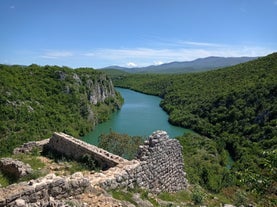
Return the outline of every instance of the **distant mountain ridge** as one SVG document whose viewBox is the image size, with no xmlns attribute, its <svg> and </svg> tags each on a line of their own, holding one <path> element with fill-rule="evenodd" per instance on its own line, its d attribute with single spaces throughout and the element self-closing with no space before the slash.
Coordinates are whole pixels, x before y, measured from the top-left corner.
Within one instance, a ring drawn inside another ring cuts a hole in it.
<svg viewBox="0 0 277 207">
<path fill-rule="evenodd" d="M 225 67 L 231 66 L 250 61 L 259 58 L 257 57 L 221 57 L 211 56 L 209 57 L 203 58 L 199 58 L 192 61 L 176 62 L 172 62 L 159 65 L 153 65 L 145 67 L 137 67 L 131 68 L 116 66 L 109 66 L 102 69 L 115 69 L 125 71 L 131 73 L 184 73 L 197 72 L 210 70 Z"/>
</svg>

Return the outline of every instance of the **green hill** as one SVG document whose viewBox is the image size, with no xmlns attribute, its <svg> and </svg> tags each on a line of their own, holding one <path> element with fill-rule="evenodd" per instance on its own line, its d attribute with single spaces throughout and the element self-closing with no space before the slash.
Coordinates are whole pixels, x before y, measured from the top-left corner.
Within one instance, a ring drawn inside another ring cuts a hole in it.
<svg viewBox="0 0 277 207">
<path fill-rule="evenodd" d="M 233 181 L 228 181 L 227 185 L 241 186 L 251 192 L 255 192 L 259 194 L 270 195 L 277 193 L 277 127 L 277 53 L 249 62 L 230 67 L 212 71 L 192 74 L 174 75 L 156 75 L 152 74 L 123 76 L 114 80 L 116 86 L 126 87 L 139 91 L 150 94 L 158 95 L 162 97 L 161 107 L 169 113 L 169 121 L 174 124 L 192 129 L 201 135 L 210 138 L 215 144 L 218 153 L 227 150 L 234 162 L 230 171 L 235 180 Z M 198 182 L 211 189 L 219 189 L 223 187 L 223 180 L 211 178 L 217 174 L 212 172 L 209 166 L 204 170 L 198 166 L 193 171 L 199 178 Z M 189 158 L 193 160 L 198 153 L 197 148 L 203 147 L 200 142 L 199 146 L 186 143 L 187 137 L 180 138 L 185 148 L 194 149 Z M 186 147 L 190 144 L 190 148 Z"/>
<path fill-rule="evenodd" d="M 122 101 L 119 95 L 115 91 L 112 83 L 105 73 L 88 68 L 72 69 L 66 67 L 50 66 L 46 66 L 42 67 L 37 65 L 23 66 L 15 65 L 11 66 L 5 65 L 0 65 L 0 156 L 9 153 L 16 146 L 28 141 L 35 140 L 44 139 L 48 137 L 55 131 L 62 131 L 77 137 L 82 136 L 90 131 L 98 123 L 107 119 L 110 113 L 120 107 Z"/>
<path fill-rule="evenodd" d="M 169 113 L 171 122 L 177 125 L 191 128 L 204 135 L 214 138 L 221 134 L 226 132 L 242 136 L 252 141 L 264 141 L 271 137 L 272 133 L 275 133 L 274 126 L 276 115 L 276 93 L 277 53 L 250 62 L 227 68 L 206 72 L 192 74 L 174 75 L 162 75 L 146 74 L 123 76 L 114 78 L 114 85 L 129 88 L 147 93 L 161 96 L 164 99 L 160 105 Z"/>
<path fill-rule="evenodd" d="M 116 69 L 112 69 L 106 68 L 108 69 L 98 69 L 98 71 L 101 71 L 107 74 L 109 77 L 114 78 L 121 76 L 128 75 L 129 73 L 122 70 Z"/>
</svg>

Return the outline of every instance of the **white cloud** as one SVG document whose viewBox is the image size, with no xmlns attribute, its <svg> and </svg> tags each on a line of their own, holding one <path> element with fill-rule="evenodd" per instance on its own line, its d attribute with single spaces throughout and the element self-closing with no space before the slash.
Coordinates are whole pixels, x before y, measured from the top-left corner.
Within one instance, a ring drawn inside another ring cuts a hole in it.
<svg viewBox="0 0 277 207">
<path fill-rule="evenodd" d="M 230 45 L 226 45 L 214 43 L 183 41 L 181 44 L 179 40 L 179 45 L 175 47 L 172 46 L 155 48 L 105 48 L 91 49 L 86 51 L 62 50 L 44 50 L 39 56 L 44 64 L 45 60 L 49 64 L 65 65 L 77 67 L 83 66 L 87 66 L 99 68 L 111 65 L 115 65 L 127 67 L 142 67 L 152 65 L 159 65 L 165 63 L 176 61 L 190 61 L 198 58 L 202 58 L 210 56 L 232 57 L 249 56 L 263 56 L 274 52 L 274 50 L 266 48 L 254 46 Z"/>
<path fill-rule="evenodd" d="M 154 61 L 154 65 L 160 65 L 164 63 L 161 61 Z"/>
<path fill-rule="evenodd" d="M 11 4 L 10 9 L 15 9 L 15 7 L 16 6 L 12 5 Z"/>
<path fill-rule="evenodd" d="M 43 58 L 55 59 L 60 58 L 64 58 L 73 56 L 73 53 L 69 51 L 48 51 L 46 52 L 42 55 L 40 56 Z"/>
<path fill-rule="evenodd" d="M 126 62 L 130 63 L 127 67 L 146 66 L 153 64 L 160 64 L 168 62 L 177 61 L 188 61 L 193 60 L 198 58 L 202 58 L 210 56 L 232 57 L 249 56 L 263 56 L 275 51 L 268 49 L 259 47 L 247 46 L 226 46 L 210 47 L 198 47 L 198 46 L 190 48 L 177 48 L 163 49 L 141 48 L 117 49 L 98 49 L 93 52 L 93 59 L 96 60 L 102 61 L 103 63 L 107 62 L 111 62 L 117 65 L 126 66 Z M 132 58 L 132 62 L 128 61 Z M 201 45 L 198 43 L 195 45 Z M 206 43 L 202 43 L 203 46 Z M 158 59 L 160 61 L 154 61 Z M 134 64 L 135 61 L 138 64 Z M 191 44 L 195 44 L 194 42 Z"/>
<path fill-rule="evenodd" d="M 202 42 L 186 41 L 180 41 L 181 45 L 182 44 L 193 46 L 199 46 L 204 47 L 202 46 L 207 47 L 221 47 L 224 45 L 220 44 L 212 43 Z"/>
<path fill-rule="evenodd" d="M 136 64 L 132 62 L 129 62 L 125 64 L 127 65 L 125 66 L 130 67 L 137 67 L 137 64 Z"/>
</svg>

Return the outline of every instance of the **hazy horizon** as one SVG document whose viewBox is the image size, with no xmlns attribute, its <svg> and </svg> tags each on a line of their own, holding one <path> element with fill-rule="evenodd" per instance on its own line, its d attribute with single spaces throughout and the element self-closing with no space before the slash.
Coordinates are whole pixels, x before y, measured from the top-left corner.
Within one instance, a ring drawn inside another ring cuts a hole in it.
<svg viewBox="0 0 277 207">
<path fill-rule="evenodd" d="M 231 57 L 238 57 L 245 56 L 249 57 L 264 56 L 277 51 L 277 27 L 273 27 L 277 18 L 277 0 L 243 0 L 224 1 L 216 0 L 205 1 L 199 0 L 122 0 L 112 1 L 106 0 L 58 1 L 48 0 L 44 1 L 26 0 L 1 0 L 0 5 L 0 22 L 2 30 L 0 37 L 0 64 L 16 64 L 29 65 L 33 63 L 40 65 L 53 65 L 66 66 L 74 68 L 85 67 L 101 68 L 113 65 L 125 67 L 142 67 L 177 61 L 189 61 L 210 56 Z"/>
</svg>

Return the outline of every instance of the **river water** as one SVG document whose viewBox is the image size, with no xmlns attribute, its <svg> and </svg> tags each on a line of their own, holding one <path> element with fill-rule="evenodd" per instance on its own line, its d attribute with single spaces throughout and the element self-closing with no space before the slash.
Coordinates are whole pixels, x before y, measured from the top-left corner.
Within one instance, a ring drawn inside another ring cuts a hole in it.
<svg viewBox="0 0 277 207">
<path fill-rule="evenodd" d="M 160 130 L 164 130 L 168 133 L 171 138 L 182 135 L 186 133 L 190 132 L 190 130 L 179 127 L 174 126 L 169 123 L 167 114 L 159 105 L 161 98 L 154 96 L 144 94 L 127 89 L 119 88 L 115 89 L 120 92 L 124 99 L 124 103 L 121 109 L 117 112 L 113 113 L 109 120 L 96 126 L 94 130 L 81 139 L 85 141 L 92 144 L 97 144 L 98 138 L 101 134 L 108 134 L 111 130 L 123 134 L 127 134 L 131 136 L 149 136 L 153 131 Z"/>
</svg>

